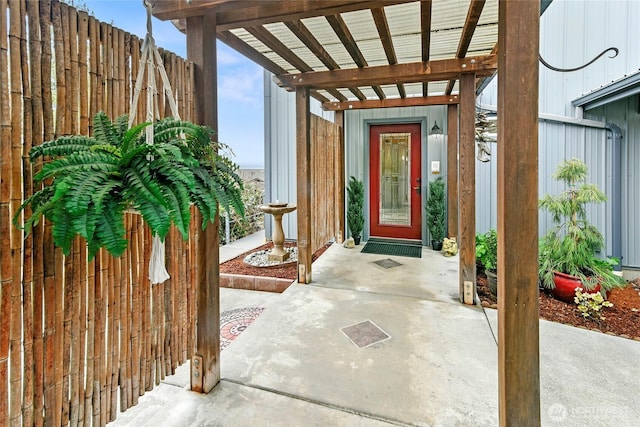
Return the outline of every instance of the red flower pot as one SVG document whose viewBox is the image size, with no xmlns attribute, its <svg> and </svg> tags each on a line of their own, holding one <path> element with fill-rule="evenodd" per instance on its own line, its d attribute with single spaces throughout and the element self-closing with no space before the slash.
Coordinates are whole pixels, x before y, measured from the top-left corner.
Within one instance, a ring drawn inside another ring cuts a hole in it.
<svg viewBox="0 0 640 427">
<path fill-rule="evenodd" d="M 555 289 L 551 289 L 551 294 L 557 299 L 569 303 L 574 303 L 575 289 L 580 288 L 589 293 L 595 293 L 600 291 L 600 286 L 599 284 L 590 290 L 586 290 L 582 284 L 581 280 L 577 277 L 567 274 L 559 272 L 554 272 L 554 277 Z"/>
</svg>

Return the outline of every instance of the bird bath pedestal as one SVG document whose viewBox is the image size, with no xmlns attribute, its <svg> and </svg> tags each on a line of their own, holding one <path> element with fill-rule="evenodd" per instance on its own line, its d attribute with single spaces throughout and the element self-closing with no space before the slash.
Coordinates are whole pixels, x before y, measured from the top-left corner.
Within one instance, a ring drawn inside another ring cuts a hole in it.
<svg viewBox="0 0 640 427">
<path fill-rule="evenodd" d="M 274 246 L 268 254 L 268 261 L 274 261 L 285 262 L 289 257 L 290 254 L 284 250 L 283 246 L 285 238 L 282 225 L 282 216 L 295 210 L 297 205 L 289 205 L 286 203 L 270 203 L 268 204 L 259 206 L 259 210 L 267 214 L 271 214 L 274 218 L 275 222 L 275 226 L 272 238 Z"/>
</svg>

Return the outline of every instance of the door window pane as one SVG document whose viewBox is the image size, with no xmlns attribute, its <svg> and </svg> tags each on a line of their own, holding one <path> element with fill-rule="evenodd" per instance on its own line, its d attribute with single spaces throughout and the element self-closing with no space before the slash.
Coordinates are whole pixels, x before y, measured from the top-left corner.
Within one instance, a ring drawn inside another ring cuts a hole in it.
<svg viewBox="0 0 640 427">
<path fill-rule="evenodd" d="M 411 210 L 410 177 L 411 166 L 410 161 L 411 154 L 410 133 L 382 133 L 380 137 L 380 197 L 379 216 L 381 225 L 396 225 L 411 226 L 410 214 Z"/>
</svg>

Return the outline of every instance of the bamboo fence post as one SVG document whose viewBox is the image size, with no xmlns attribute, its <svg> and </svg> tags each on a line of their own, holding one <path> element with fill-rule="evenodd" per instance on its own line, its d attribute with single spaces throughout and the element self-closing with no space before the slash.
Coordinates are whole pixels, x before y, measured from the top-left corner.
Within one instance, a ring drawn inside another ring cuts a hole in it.
<svg viewBox="0 0 640 427">
<path fill-rule="evenodd" d="M 25 425 L 42 425 L 42 372 L 43 368 L 42 345 L 42 289 L 43 275 L 42 252 L 43 237 L 42 232 L 42 223 L 33 227 L 32 233 L 25 241 L 25 289 L 24 298 L 26 305 L 24 309 L 24 353 L 25 367 L 30 366 L 29 370 L 25 370 L 25 379 L 23 387 L 23 421 Z M 24 171 L 24 187 L 25 197 L 29 197 L 34 192 L 32 165 L 28 157 L 29 149 L 42 143 L 42 79 L 40 62 L 42 50 L 40 37 L 39 4 L 35 1 L 28 1 L 26 4 L 29 23 L 28 30 L 30 62 L 29 85 L 24 84 L 25 88 L 29 87 L 31 98 L 31 121 L 25 119 Z M 24 215 L 30 215 L 31 211 L 27 210 Z M 25 104 L 25 114 L 29 110 Z"/>
<path fill-rule="evenodd" d="M 111 87 L 109 93 L 111 97 L 110 103 L 111 105 L 111 116 L 113 120 L 121 114 L 120 109 L 121 103 L 119 82 L 118 81 L 118 76 L 120 64 L 120 57 L 119 53 L 120 47 L 118 34 L 119 30 L 110 26 L 111 42 L 110 48 L 108 51 L 108 57 L 110 58 L 109 71 Z"/>
<path fill-rule="evenodd" d="M 96 341 L 95 326 L 96 288 L 97 284 L 96 277 L 96 264 L 95 259 L 88 262 L 87 271 L 88 269 L 87 284 L 87 299 L 86 297 L 87 309 L 86 360 L 84 396 L 84 413 L 83 420 L 87 425 L 91 425 L 93 412 L 94 408 L 93 404 L 94 392 L 94 380 L 96 360 L 95 355 L 95 345 Z"/>
<path fill-rule="evenodd" d="M 11 223 L 9 206 L 10 202 L 11 154 L 11 133 L 9 87 L 9 80 L 4 78 L 0 80 L 0 231 L 2 236 L 9 236 L 9 228 Z M 3 315 L 0 319 L 0 425 L 9 425 L 10 414 L 9 407 L 9 388 L 8 377 L 9 369 L 10 315 Z M 4 243 L 0 248 L 0 313 L 11 313 L 11 283 L 12 273 L 10 248 Z M 0 34 L 4 35 L 0 39 L 0 73 L 4 76 L 9 76 L 8 45 L 6 35 L 8 31 L 7 22 L 7 12 L 8 5 L 6 0 L 0 0 Z"/>
<path fill-rule="evenodd" d="M 100 311 L 100 343 L 98 347 L 100 368 L 99 390 L 100 405 L 98 411 L 100 415 L 99 421 L 99 425 L 105 426 L 108 421 L 110 392 L 108 385 L 108 381 L 110 381 L 110 375 L 108 363 L 110 359 L 109 354 L 109 343 L 107 333 L 109 301 L 109 288 L 112 289 L 109 274 L 109 261 L 110 257 L 103 248 L 100 252 L 100 275 L 102 290 L 101 288 Z"/>
<path fill-rule="evenodd" d="M 102 424 L 100 415 L 102 408 L 102 402 L 101 393 L 103 376 L 102 372 L 104 345 L 104 333 L 102 291 L 103 286 L 102 281 L 102 249 L 96 255 L 93 262 L 94 266 L 94 273 L 93 278 L 94 284 L 93 289 L 94 299 L 93 308 L 94 316 L 93 323 L 94 327 L 93 362 L 93 369 L 88 372 L 93 374 L 93 390 L 91 394 L 91 416 L 93 426 L 99 426 Z"/>
<path fill-rule="evenodd" d="M 90 87 L 89 118 L 91 118 L 99 111 L 100 107 L 98 97 L 99 91 L 99 60 L 100 38 L 100 33 L 99 24 L 94 17 L 89 16 L 88 21 L 88 27 L 90 43 L 89 48 L 89 69 Z M 93 125 L 90 119 L 89 122 L 89 132 L 92 133 Z"/>
<path fill-rule="evenodd" d="M 140 392 L 140 369 L 141 363 L 140 356 L 140 322 L 141 318 L 140 313 L 140 280 L 140 269 L 141 265 L 138 261 L 140 256 L 140 241 L 139 214 L 132 217 L 131 238 L 131 258 L 132 296 L 132 304 L 131 308 L 132 318 L 131 345 L 131 358 L 132 364 L 131 383 L 132 387 L 131 400 L 131 406 L 137 405 Z"/>
<path fill-rule="evenodd" d="M 108 269 L 109 273 L 108 288 L 109 301 L 108 316 L 109 328 L 107 332 L 108 340 L 107 355 L 108 353 L 107 366 L 107 393 L 110 394 L 107 405 L 107 422 L 112 421 L 117 414 L 118 371 L 119 356 L 118 351 L 119 316 L 120 265 L 119 260 L 109 255 L 109 265 Z"/>
<path fill-rule="evenodd" d="M 129 278 L 128 261 L 130 254 L 131 239 L 129 233 L 131 226 L 131 214 L 127 213 L 125 216 L 125 228 L 129 237 L 129 247 L 118 261 L 121 267 L 120 286 L 120 329 L 120 349 L 119 360 L 120 408 L 122 412 L 130 406 L 129 401 L 129 395 L 127 392 L 127 381 L 130 385 L 130 381 L 127 370 L 130 340 L 129 332 L 130 318 L 130 311 L 127 302 L 128 298 Z"/>
<path fill-rule="evenodd" d="M 154 338 L 154 333 L 152 319 L 153 306 L 151 305 L 152 287 L 146 270 L 150 257 L 150 253 L 148 249 L 150 244 L 150 231 L 147 226 L 143 226 L 143 244 L 142 251 L 144 263 L 143 264 L 143 280 L 141 283 L 143 287 L 143 329 L 144 345 L 143 349 L 145 364 L 143 367 L 145 378 L 144 387 L 144 391 L 152 390 L 153 385 L 153 372 L 155 365 L 153 348 Z"/>
<path fill-rule="evenodd" d="M 9 141 L 3 141 L 4 144 L 10 143 L 10 150 L 7 157 L 2 159 L 9 164 L 10 175 L 2 174 L 2 178 L 9 187 L 10 202 L 9 207 L 7 220 L 9 229 L 7 234 L 2 234 L 9 240 L 10 250 L 9 256 L 11 261 L 10 272 L 8 276 L 10 289 L 11 309 L 5 313 L 10 319 L 10 346 L 9 350 L 10 382 L 9 408 L 10 414 L 10 426 L 20 426 L 22 395 L 22 316 L 21 251 L 22 233 L 11 226 L 10 214 L 16 212 L 21 203 L 22 191 L 22 177 L 21 173 L 22 159 L 22 116 L 21 111 L 23 99 L 22 86 L 22 67 L 20 55 L 20 40 L 22 29 L 20 7 L 18 0 L 9 0 L 9 56 L 11 89 L 10 104 L 11 137 Z"/>
</svg>

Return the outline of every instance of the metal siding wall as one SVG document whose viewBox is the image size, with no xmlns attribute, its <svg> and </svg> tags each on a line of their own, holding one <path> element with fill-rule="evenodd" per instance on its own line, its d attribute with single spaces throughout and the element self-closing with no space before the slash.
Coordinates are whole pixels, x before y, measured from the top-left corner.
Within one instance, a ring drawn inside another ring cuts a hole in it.
<svg viewBox="0 0 640 427">
<path fill-rule="evenodd" d="M 606 48 L 616 47 L 621 51 L 616 58 L 602 57 L 585 69 L 569 73 L 559 73 L 540 65 L 540 111 L 546 113 L 573 116 L 571 101 L 584 93 L 623 76 L 630 71 L 640 69 L 640 57 L 637 53 L 637 41 L 640 37 L 640 30 L 637 23 L 640 19 L 640 1 L 618 1 L 596 0 L 584 1 L 554 0 L 541 17 L 541 31 L 540 52 L 544 59 L 554 67 L 569 68 L 585 64 Z"/>
<path fill-rule="evenodd" d="M 568 68 L 584 64 L 607 47 L 615 46 L 621 51 L 616 58 L 602 57 L 584 70 L 568 73 L 555 72 L 540 65 L 540 112 L 572 117 L 575 113 L 571 100 L 640 68 L 640 56 L 636 46 L 640 36 L 640 1 L 614 1 L 596 0 L 584 1 L 554 0 L 541 18 L 541 55 L 551 65 Z M 609 131 L 541 120 L 539 127 L 539 194 L 558 194 L 564 187 L 551 177 L 561 160 L 577 157 L 585 161 L 589 168 L 589 182 L 595 183 L 607 194 L 611 194 L 612 172 L 612 154 L 608 137 Z M 623 265 L 627 267 L 640 267 L 640 172 L 640 120 L 638 95 L 585 113 L 590 119 L 615 123 L 622 128 L 622 239 Z M 588 207 L 588 217 L 605 235 L 605 253 L 609 253 L 612 243 L 612 205 L 608 202 L 603 205 Z M 484 232 L 495 220 L 495 214 L 490 208 L 495 205 L 496 194 L 492 192 L 490 202 L 478 197 L 477 218 L 478 232 Z M 497 79 L 493 78 L 478 99 L 479 104 L 496 106 L 497 102 Z M 553 225 L 549 214 L 540 212 L 539 229 L 541 236 Z M 480 164 L 477 168 L 477 181 L 485 186 L 490 172 L 488 167 Z M 491 212 L 491 219 L 486 218 L 486 212 Z"/>
<path fill-rule="evenodd" d="M 621 154 L 622 208 L 622 250 L 623 256 L 622 265 L 629 267 L 640 268 L 640 213 L 640 171 L 637 167 L 640 163 L 640 114 L 638 114 L 640 102 L 640 97 L 636 95 L 625 100 L 621 100 L 603 107 L 589 111 L 589 119 L 602 120 L 618 125 L 622 129 Z M 610 231 L 610 226 L 608 222 L 606 231 Z M 608 159 L 607 164 L 609 166 L 611 162 Z M 608 245 L 611 239 L 607 238 Z M 607 156 L 611 155 L 607 151 Z"/>
<path fill-rule="evenodd" d="M 296 188 L 296 133 L 295 94 L 278 87 L 273 81 L 271 72 L 265 71 L 264 76 L 265 98 L 265 203 L 277 200 L 296 204 L 297 197 Z M 297 210 L 289 214 L 283 216 L 283 230 L 287 239 L 297 239 Z M 330 121 L 334 122 L 334 111 L 323 111 L 320 104 L 317 100 L 311 99 L 311 113 Z M 269 215 L 265 215 L 265 236 L 270 240 L 273 226 L 273 218 Z"/>
<path fill-rule="evenodd" d="M 427 194 L 427 182 L 435 179 L 438 175 L 430 174 L 430 161 L 440 160 L 440 176 L 446 177 L 446 106 L 429 106 L 427 107 L 411 107 L 345 111 L 345 165 L 346 183 L 351 175 L 364 181 L 366 194 L 365 211 L 368 212 L 369 206 L 368 187 L 369 189 L 368 158 L 369 150 L 367 144 L 368 140 L 367 123 L 379 124 L 406 121 L 407 117 L 417 121 L 426 120 L 426 129 L 422 128 L 422 174 L 429 179 L 423 180 L 422 203 L 424 207 Z M 428 132 L 433 125 L 435 120 L 445 133 L 443 147 L 428 146 L 427 141 Z M 369 238 L 369 230 L 368 213 L 366 216 L 365 229 L 363 233 L 363 238 Z M 423 215 L 423 242 L 427 241 L 426 221 Z"/>
</svg>

